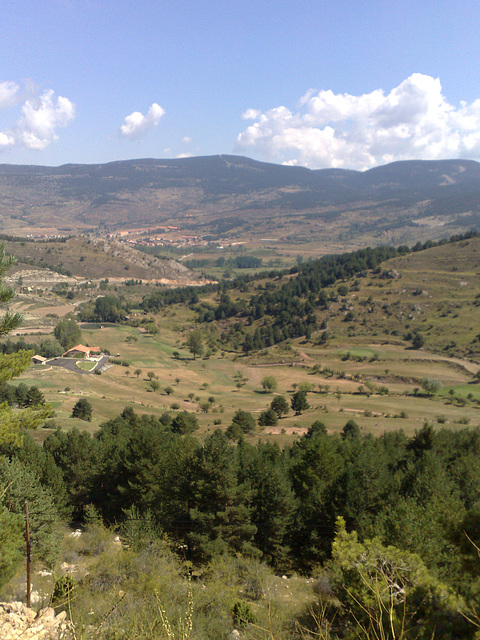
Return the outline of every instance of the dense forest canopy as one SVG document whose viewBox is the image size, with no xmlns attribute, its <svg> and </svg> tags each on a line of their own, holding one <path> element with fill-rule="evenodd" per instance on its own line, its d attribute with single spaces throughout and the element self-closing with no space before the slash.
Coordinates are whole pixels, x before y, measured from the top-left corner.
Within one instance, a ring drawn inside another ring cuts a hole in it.
<svg viewBox="0 0 480 640">
<path fill-rule="evenodd" d="M 310 575 L 324 565 L 330 586 L 341 600 L 344 596 L 342 584 L 347 578 L 350 590 L 360 589 L 356 597 L 364 597 L 358 579 L 389 579 L 381 568 L 386 562 L 413 598 L 421 598 L 423 615 L 412 609 L 408 614 L 417 621 L 419 638 L 431 637 L 432 628 L 442 629 L 441 638 L 472 637 L 475 629 L 458 612 L 480 605 L 480 579 L 478 569 L 478 548 L 480 544 L 480 428 L 435 431 L 426 423 L 412 438 L 399 431 L 377 437 L 361 435 L 353 420 L 348 421 L 340 435 L 329 435 L 319 420 L 291 446 L 283 448 L 262 442 L 250 444 L 241 437 L 231 439 L 218 429 L 202 443 L 190 434 L 183 435 L 174 427 L 178 416 L 166 414 L 159 419 L 126 409 L 117 417 L 103 424 L 94 436 L 75 430 L 50 434 L 41 449 L 28 438 L 22 446 L 2 446 L 1 483 L 9 483 L 7 503 L 11 505 L 20 482 L 38 483 L 38 497 L 30 497 L 48 535 L 39 537 L 35 547 L 37 556 L 51 562 L 55 561 L 54 520 L 63 517 L 86 523 L 93 513 L 115 528 L 136 526 L 137 543 L 165 539 L 195 566 L 204 566 L 224 554 L 261 560 L 277 571 Z M 334 624 L 346 624 L 347 608 Z"/>
</svg>

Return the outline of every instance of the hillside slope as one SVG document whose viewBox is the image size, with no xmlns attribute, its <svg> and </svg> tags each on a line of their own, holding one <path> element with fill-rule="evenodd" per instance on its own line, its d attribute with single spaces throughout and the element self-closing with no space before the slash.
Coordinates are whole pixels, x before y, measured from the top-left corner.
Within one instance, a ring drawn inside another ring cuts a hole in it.
<svg viewBox="0 0 480 640">
<path fill-rule="evenodd" d="M 198 318 L 206 328 L 213 325 L 225 344 L 249 354 L 290 339 L 304 337 L 316 344 L 324 344 L 333 337 L 356 342 L 380 341 L 412 345 L 416 335 L 420 334 L 416 341 L 433 351 L 442 351 L 450 356 L 463 356 L 477 361 L 480 357 L 480 336 L 478 324 L 478 311 L 480 304 L 480 237 L 474 236 L 426 248 L 416 247 L 414 251 L 384 247 L 325 257 L 281 274 L 274 272 L 248 280 L 243 278 L 231 283 L 226 291 L 212 295 L 211 288 L 195 291 L 200 303 L 197 307 Z M 144 308 L 157 311 L 171 300 L 174 304 L 179 299 L 155 290 L 144 298 Z M 187 290 L 183 296 L 187 301 L 191 295 Z"/>
<path fill-rule="evenodd" d="M 32 242 L 17 240 L 4 240 L 6 251 L 17 258 L 20 264 L 16 267 L 17 277 L 19 270 L 33 266 L 47 268 L 62 274 L 88 279 L 140 279 L 174 285 L 200 284 L 201 280 L 198 276 L 183 265 L 173 260 L 159 259 L 145 254 L 127 245 L 100 239 L 90 239 L 80 236 L 61 241 Z"/>
</svg>

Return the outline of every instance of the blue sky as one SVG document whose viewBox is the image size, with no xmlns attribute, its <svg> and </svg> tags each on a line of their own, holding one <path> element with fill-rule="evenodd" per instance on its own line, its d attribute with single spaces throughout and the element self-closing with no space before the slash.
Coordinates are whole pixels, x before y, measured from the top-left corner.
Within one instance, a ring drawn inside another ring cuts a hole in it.
<svg viewBox="0 0 480 640">
<path fill-rule="evenodd" d="M 360 169 L 400 159 L 459 157 L 480 159 L 480 59 L 479 50 L 480 2 L 429 1 L 281 0 L 271 3 L 248 0 L 152 0 L 148 3 L 122 0 L 4 0 L 0 9 L 0 163 L 59 165 L 65 163 L 92 163 L 144 157 L 172 157 L 234 153 L 273 162 L 321 168 L 331 166 Z"/>
</svg>

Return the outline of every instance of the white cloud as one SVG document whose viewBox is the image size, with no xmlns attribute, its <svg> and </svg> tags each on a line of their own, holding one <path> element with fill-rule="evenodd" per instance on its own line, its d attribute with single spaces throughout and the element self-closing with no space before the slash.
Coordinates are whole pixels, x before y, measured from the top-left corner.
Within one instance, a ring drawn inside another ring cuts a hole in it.
<svg viewBox="0 0 480 640">
<path fill-rule="evenodd" d="M 193 154 L 189 152 L 186 152 L 178 154 L 175 156 L 177 159 L 188 158 L 193 157 Z"/>
<path fill-rule="evenodd" d="M 75 105 L 68 99 L 60 96 L 55 98 L 53 90 L 45 90 L 42 95 L 28 99 L 24 103 L 21 109 L 22 113 L 16 124 L 8 130 L 0 132 L 0 149 L 20 145 L 30 149 L 42 150 L 57 140 L 56 129 L 67 125 L 75 117 Z M 19 86 L 14 82 L 8 81 L 0 84 L 0 108 L 7 108 L 13 106 L 19 102 Z M 29 93 L 33 93 L 33 84 L 27 82 L 27 89 Z"/>
<path fill-rule="evenodd" d="M 463 102 L 457 107 L 451 106 L 442 93 L 440 80 L 415 72 L 386 95 L 381 88 L 364 95 L 336 94 L 329 90 L 317 92 L 310 90 L 300 99 L 298 109 L 294 112 L 282 105 L 263 112 L 249 108 L 241 117 L 256 120 L 237 137 L 237 144 L 241 149 L 252 148 L 269 159 L 313 168 L 336 167 L 364 169 L 396 160 L 454 158 L 480 158 L 480 99 L 469 105 Z"/>
<path fill-rule="evenodd" d="M 185 145 L 188 145 L 192 143 L 193 141 L 193 139 L 192 138 L 188 136 L 184 136 L 182 139 L 182 143 Z"/>
<path fill-rule="evenodd" d="M 14 133 L 16 140 L 29 149 L 42 150 L 57 140 L 56 129 L 60 127 L 65 127 L 75 116 L 75 105 L 68 99 L 61 96 L 55 99 L 53 90 L 46 90 L 39 98 L 26 101 L 22 108 L 22 115 L 15 128 Z"/>
<path fill-rule="evenodd" d="M 0 84 L 0 109 L 7 108 L 11 106 L 15 105 L 18 99 L 19 86 L 14 82 L 10 81 L 6 81 Z"/>
<path fill-rule="evenodd" d="M 157 126 L 165 111 L 161 106 L 154 102 L 149 109 L 147 115 L 144 115 L 140 112 L 134 112 L 124 118 L 124 123 L 119 130 L 119 134 L 123 137 L 131 139 L 138 138 L 149 129 Z"/>
</svg>

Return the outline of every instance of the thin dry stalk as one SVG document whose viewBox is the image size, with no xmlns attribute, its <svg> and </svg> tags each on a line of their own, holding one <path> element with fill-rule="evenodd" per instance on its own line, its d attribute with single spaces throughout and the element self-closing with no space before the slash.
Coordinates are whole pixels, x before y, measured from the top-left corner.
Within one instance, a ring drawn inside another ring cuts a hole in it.
<svg viewBox="0 0 480 640">
<path fill-rule="evenodd" d="M 161 601 L 157 591 L 155 591 L 155 596 L 161 624 L 168 640 L 189 640 L 193 630 L 193 609 L 194 611 L 193 594 L 190 579 L 188 581 L 188 592 L 187 609 L 184 617 L 180 616 L 178 623 L 178 631 L 176 634 Z"/>
</svg>

